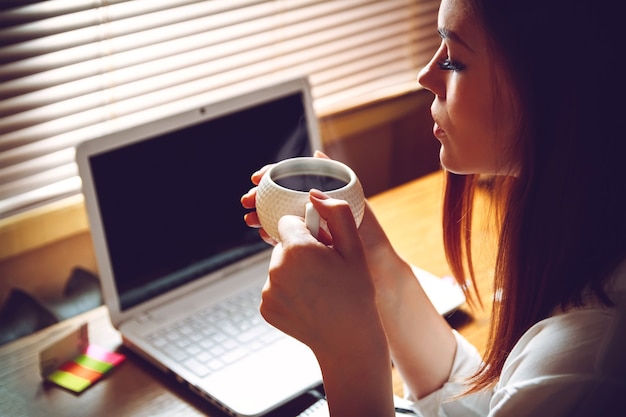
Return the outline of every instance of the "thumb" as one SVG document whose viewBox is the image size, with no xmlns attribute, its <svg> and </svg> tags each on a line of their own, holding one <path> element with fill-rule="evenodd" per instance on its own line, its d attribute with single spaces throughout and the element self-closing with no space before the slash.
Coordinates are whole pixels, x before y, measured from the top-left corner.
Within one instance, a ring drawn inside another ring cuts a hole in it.
<svg viewBox="0 0 626 417">
<path fill-rule="evenodd" d="M 315 189 L 310 191 L 310 199 L 313 206 L 318 212 L 321 218 L 325 219 L 329 231 L 332 238 L 333 248 L 344 257 L 361 256 L 363 251 L 359 233 L 350 206 L 346 201 L 332 198 L 320 191 Z"/>
<path fill-rule="evenodd" d="M 330 157 L 323 152 L 319 150 L 316 150 L 314 153 L 314 157 L 318 158 L 327 159 L 331 159 Z"/>
</svg>

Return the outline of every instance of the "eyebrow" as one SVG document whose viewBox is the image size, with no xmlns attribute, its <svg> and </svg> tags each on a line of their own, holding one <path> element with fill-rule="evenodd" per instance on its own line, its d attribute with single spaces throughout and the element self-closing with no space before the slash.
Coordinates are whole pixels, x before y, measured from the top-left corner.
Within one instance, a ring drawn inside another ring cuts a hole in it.
<svg viewBox="0 0 626 417">
<path fill-rule="evenodd" d="M 439 28 L 438 31 L 442 39 L 448 39 L 452 40 L 452 41 L 460 44 L 470 51 L 473 52 L 475 51 L 455 32 L 445 28 Z"/>
</svg>

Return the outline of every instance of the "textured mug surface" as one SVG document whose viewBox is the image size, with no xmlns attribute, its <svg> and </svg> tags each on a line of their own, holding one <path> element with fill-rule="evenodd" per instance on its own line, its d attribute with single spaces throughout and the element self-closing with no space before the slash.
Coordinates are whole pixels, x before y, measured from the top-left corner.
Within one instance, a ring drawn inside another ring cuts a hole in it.
<svg viewBox="0 0 626 417">
<path fill-rule="evenodd" d="M 256 211 L 263 229 L 276 240 L 280 240 L 277 226 L 279 219 L 285 215 L 296 215 L 304 218 L 306 204 L 310 202 L 309 191 L 300 191 L 283 187 L 276 182 L 283 178 L 298 175 L 318 175 L 332 177 L 347 183 L 339 188 L 328 190 L 320 189 L 326 194 L 333 198 L 344 200 L 348 202 L 358 227 L 362 219 L 364 211 L 365 200 L 362 187 L 353 170 L 339 161 L 309 157 L 301 157 L 280 161 L 269 169 L 262 178 L 257 189 L 256 204 Z"/>
</svg>

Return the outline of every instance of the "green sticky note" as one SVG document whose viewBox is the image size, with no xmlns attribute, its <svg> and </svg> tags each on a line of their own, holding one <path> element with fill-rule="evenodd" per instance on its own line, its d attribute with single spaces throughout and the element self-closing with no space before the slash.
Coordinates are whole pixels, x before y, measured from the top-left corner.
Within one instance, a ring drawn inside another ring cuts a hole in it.
<svg viewBox="0 0 626 417">
<path fill-rule="evenodd" d="M 105 373 L 110 370 L 113 366 L 112 364 L 98 360 L 83 354 L 79 356 L 73 361 L 82 366 L 92 370 L 97 371 L 101 373 Z"/>
<path fill-rule="evenodd" d="M 75 392 L 81 392 L 90 386 L 91 382 L 89 380 L 85 379 L 64 371 L 57 370 L 50 374 L 47 379 L 62 387 Z"/>
</svg>

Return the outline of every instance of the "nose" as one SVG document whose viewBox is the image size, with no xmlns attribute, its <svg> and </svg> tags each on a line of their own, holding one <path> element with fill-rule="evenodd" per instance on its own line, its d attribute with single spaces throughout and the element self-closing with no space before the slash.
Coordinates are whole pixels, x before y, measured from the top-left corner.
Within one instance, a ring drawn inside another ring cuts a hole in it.
<svg viewBox="0 0 626 417">
<path fill-rule="evenodd" d="M 430 91 L 440 98 L 445 98 L 445 71 L 440 70 L 437 64 L 437 57 L 440 53 L 436 53 L 428 64 L 419 71 L 417 78 L 418 83 L 428 90 Z"/>
</svg>

